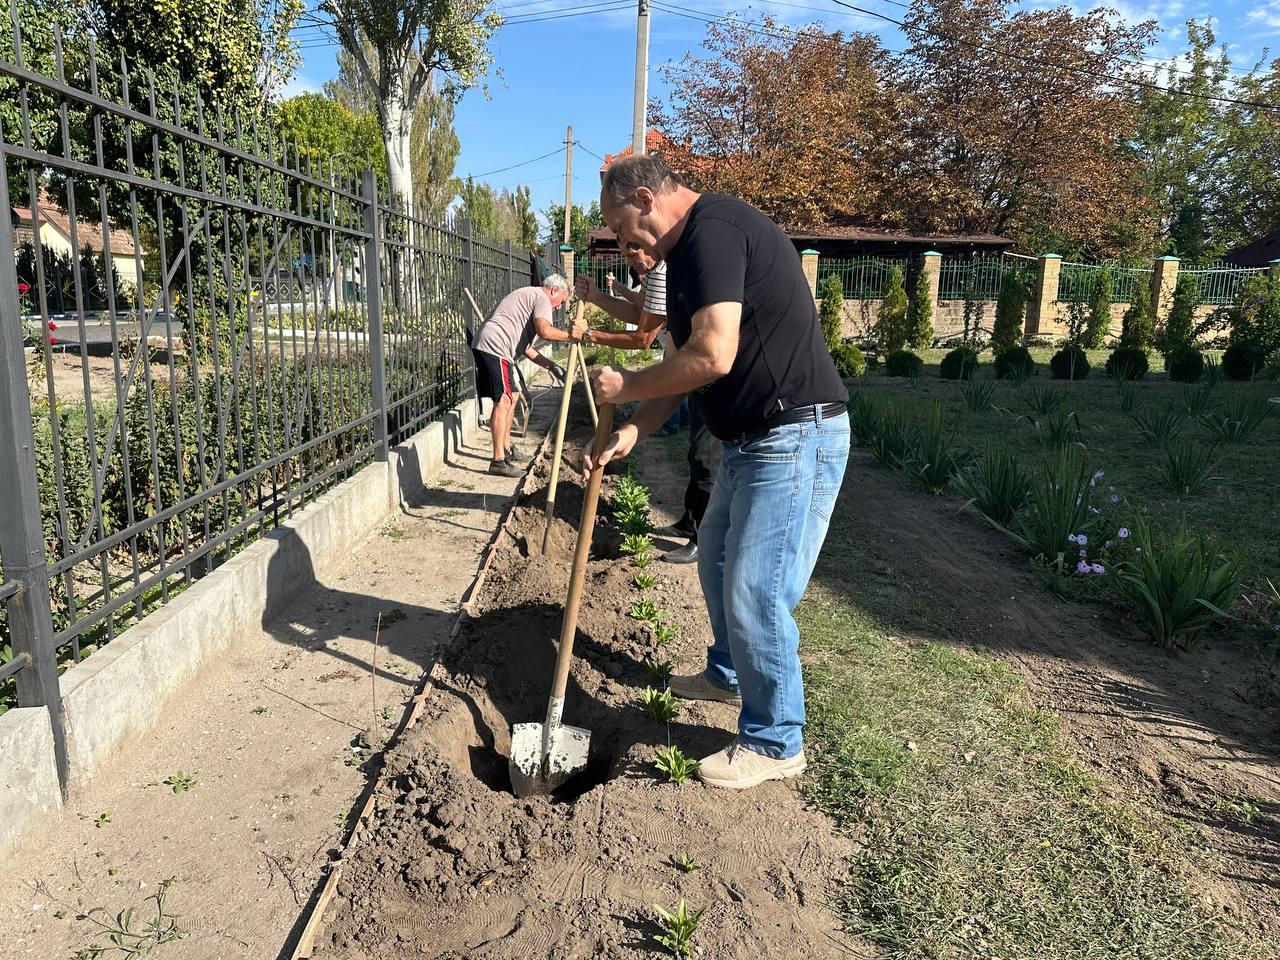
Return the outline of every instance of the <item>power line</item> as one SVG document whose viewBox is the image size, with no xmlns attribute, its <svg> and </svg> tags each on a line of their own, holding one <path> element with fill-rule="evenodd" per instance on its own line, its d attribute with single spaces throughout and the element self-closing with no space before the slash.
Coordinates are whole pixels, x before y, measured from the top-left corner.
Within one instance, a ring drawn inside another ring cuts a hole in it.
<svg viewBox="0 0 1280 960">
<path fill-rule="evenodd" d="M 604 162 L 608 162 L 606 158 L 588 148 L 579 140 L 575 139 L 575 145 L 591 156 Z"/>
<path fill-rule="evenodd" d="M 564 153 L 567 148 L 562 145 L 560 148 L 534 158 L 504 167 L 477 174 L 467 174 L 466 176 L 479 179 L 521 167 Z"/>
</svg>

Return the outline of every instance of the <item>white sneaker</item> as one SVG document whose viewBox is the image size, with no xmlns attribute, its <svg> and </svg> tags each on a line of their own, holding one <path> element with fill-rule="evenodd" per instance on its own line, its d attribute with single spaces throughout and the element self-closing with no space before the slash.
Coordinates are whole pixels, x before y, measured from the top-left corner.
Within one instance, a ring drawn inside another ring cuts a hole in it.
<svg viewBox="0 0 1280 960">
<path fill-rule="evenodd" d="M 784 759 L 775 759 L 753 752 L 736 740 L 725 749 L 702 760 L 695 774 L 703 782 L 716 787 L 728 789 L 746 789 L 770 780 L 788 779 L 799 775 L 806 770 L 806 762 L 803 750 L 795 756 Z"/>
<path fill-rule="evenodd" d="M 726 690 L 709 681 L 704 672 L 693 675 L 680 675 L 669 677 L 668 688 L 673 695 L 681 699 L 692 700 L 704 700 L 735 703 L 739 703 L 741 699 L 738 693 Z"/>
</svg>

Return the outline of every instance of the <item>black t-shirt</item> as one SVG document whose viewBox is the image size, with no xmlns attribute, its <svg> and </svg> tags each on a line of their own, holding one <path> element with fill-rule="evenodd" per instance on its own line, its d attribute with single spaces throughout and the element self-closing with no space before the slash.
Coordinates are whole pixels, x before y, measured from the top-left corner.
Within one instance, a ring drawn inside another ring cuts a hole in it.
<svg viewBox="0 0 1280 960">
<path fill-rule="evenodd" d="M 725 195 L 704 194 L 695 202 L 682 235 L 666 258 L 668 327 L 678 349 L 690 338 L 692 316 L 701 308 L 716 302 L 738 302 L 743 305 L 737 355 L 729 373 L 694 392 L 694 398 L 712 434 L 725 441 L 765 426 L 771 417 L 798 406 L 847 400 L 847 392 L 824 341 L 814 302 L 797 252 L 781 228 L 747 203 Z"/>
</svg>

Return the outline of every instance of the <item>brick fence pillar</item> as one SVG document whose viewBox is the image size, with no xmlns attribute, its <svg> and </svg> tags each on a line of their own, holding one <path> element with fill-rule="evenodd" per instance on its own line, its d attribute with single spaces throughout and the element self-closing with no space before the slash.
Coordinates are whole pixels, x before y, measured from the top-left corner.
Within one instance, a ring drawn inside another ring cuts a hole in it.
<svg viewBox="0 0 1280 960">
<path fill-rule="evenodd" d="M 931 315 L 937 317 L 940 286 L 940 274 L 942 259 L 942 254 L 935 251 L 927 251 L 922 254 L 921 265 L 921 272 L 916 284 L 916 294 L 926 296 L 932 308 Z"/>
<path fill-rule="evenodd" d="M 819 256 L 818 250 L 807 249 L 801 252 L 802 268 L 811 292 L 816 301 L 818 295 L 817 284 Z"/>
<path fill-rule="evenodd" d="M 1180 266 L 1179 257 L 1165 256 L 1156 259 L 1153 263 L 1151 298 L 1154 317 L 1157 325 L 1163 325 L 1172 307 Z"/>
<path fill-rule="evenodd" d="M 1059 254 L 1047 253 L 1039 258 L 1033 291 L 1027 305 L 1025 336 L 1029 338 L 1045 332 L 1055 317 L 1054 304 L 1058 301 L 1062 258 Z"/>
</svg>

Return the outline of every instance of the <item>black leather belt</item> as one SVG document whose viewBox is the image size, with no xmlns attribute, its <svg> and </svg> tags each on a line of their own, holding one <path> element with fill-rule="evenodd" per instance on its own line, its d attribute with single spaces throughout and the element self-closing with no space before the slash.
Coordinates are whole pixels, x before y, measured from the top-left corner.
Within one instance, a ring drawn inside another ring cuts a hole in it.
<svg viewBox="0 0 1280 960">
<path fill-rule="evenodd" d="M 776 427 L 801 423 L 816 423 L 843 415 L 847 412 L 847 404 L 842 401 L 823 404 L 814 404 L 790 409 L 770 419 L 764 426 L 744 433 L 728 442 L 732 445 L 741 445 L 764 437 Z"/>
</svg>

